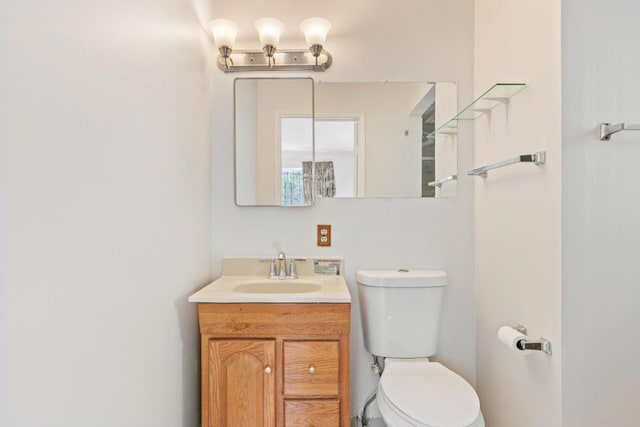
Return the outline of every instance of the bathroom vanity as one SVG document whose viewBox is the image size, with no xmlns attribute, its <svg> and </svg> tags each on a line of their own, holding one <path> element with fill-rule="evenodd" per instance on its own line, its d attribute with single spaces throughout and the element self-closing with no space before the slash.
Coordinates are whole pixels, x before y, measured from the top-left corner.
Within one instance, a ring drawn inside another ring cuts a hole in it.
<svg viewBox="0 0 640 427">
<path fill-rule="evenodd" d="M 202 425 L 208 427 L 240 425 L 274 426 L 350 426 L 349 374 L 350 296 L 343 276 L 301 275 L 299 279 L 282 281 L 265 279 L 262 275 L 241 275 L 225 275 L 190 297 L 189 301 L 198 303 L 198 314 L 201 344 Z"/>
</svg>

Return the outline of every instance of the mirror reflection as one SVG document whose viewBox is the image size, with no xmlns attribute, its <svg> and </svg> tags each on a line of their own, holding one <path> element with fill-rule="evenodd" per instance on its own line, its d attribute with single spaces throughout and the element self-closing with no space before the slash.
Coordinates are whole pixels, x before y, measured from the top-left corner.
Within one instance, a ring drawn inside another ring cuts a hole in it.
<svg viewBox="0 0 640 427">
<path fill-rule="evenodd" d="M 236 203 L 241 206 L 254 205 L 307 206 L 316 198 L 364 197 L 452 197 L 456 195 L 457 183 L 454 179 L 440 186 L 433 185 L 434 181 L 457 173 L 457 140 L 455 132 L 434 132 L 456 114 L 457 90 L 455 83 L 400 82 L 350 83 L 320 82 L 314 85 L 310 79 L 236 79 Z"/>
<path fill-rule="evenodd" d="M 240 206 L 305 206 L 313 203 L 312 185 L 313 151 L 313 80 L 309 78 L 237 78 L 235 82 L 234 92 L 235 104 L 235 186 L 236 204 Z"/>
<path fill-rule="evenodd" d="M 397 82 L 351 83 L 316 83 L 315 98 L 315 158 L 321 172 L 325 167 L 334 169 L 330 175 L 335 176 L 335 190 L 331 197 L 420 197 L 455 196 L 455 182 L 450 183 L 444 190 L 428 184 L 441 177 L 456 174 L 457 152 L 455 135 L 435 135 L 434 130 L 453 116 L 457 107 L 457 92 L 455 83 Z"/>
</svg>

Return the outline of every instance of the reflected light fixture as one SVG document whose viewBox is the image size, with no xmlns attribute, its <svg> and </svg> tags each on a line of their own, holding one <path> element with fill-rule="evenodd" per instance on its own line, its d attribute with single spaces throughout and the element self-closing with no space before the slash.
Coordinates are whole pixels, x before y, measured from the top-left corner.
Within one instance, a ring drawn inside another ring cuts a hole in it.
<svg viewBox="0 0 640 427">
<path fill-rule="evenodd" d="M 279 20 L 271 18 L 262 18 L 255 21 L 255 28 L 258 32 L 262 50 L 255 49 L 234 51 L 233 47 L 237 33 L 238 25 L 226 19 L 218 19 L 211 21 L 210 26 L 219 54 L 217 62 L 218 68 L 225 72 L 252 71 L 290 71 L 294 70 L 323 71 L 330 67 L 333 58 L 323 47 L 331 25 L 326 19 L 315 17 L 304 20 L 299 26 L 304 35 L 308 49 L 277 49 L 284 26 Z"/>
</svg>

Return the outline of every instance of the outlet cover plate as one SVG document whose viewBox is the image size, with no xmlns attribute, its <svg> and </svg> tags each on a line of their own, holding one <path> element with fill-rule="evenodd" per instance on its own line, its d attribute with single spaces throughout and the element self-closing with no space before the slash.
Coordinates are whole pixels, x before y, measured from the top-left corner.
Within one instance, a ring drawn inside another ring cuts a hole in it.
<svg viewBox="0 0 640 427">
<path fill-rule="evenodd" d="M 331 225 L 325 224 L 318 224 L 317 229 L 317 247 L 331 247 Z"/>
</svg>

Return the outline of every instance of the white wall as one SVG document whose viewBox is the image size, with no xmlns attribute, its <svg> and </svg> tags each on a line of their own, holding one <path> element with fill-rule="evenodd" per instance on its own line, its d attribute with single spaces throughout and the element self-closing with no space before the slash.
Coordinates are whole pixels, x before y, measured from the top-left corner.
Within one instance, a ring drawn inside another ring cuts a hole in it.
<svg viewBox="0 0 640 427">
<path fill-rule="evenodd" d="M 213 75 L 214 92 L 213 115 L 213 275 L 220 274 L 222 256 L 246 255 L 273 256 L 280 247 L 290 255 L 341 255 L 345 257 L 346 277 L 353 295 L 352 384 L 352 412 L 360 411 L 367 396 L 376 383 L 376 377 L 369 371 L 370 359 L 362 345 L 355 278 L 357 269 L 423 268 L 444 268 L 450 273 L 450 283 L 445 296 L 439 353 L 439 359 L 473 383 L 475 378 L 472 242 L 472 181 L 464 180 L 459 183 L 458 197 L 454 200 L 412 199 L 323 199 L 311 208 L 237 208 L 233 199 L 233 145 L 232 134 L 233 112 L 232 97 L 234 76 L 218 72 Z M 325 47 L 333 54 L 334 63 L 327 72 L 312 77 L 326 81 L 457 81 L 461 103 L 472 100 L 473 28 L 473 2 L 469 0 L 416 2 L 406 0 L 377 2 L 374 8 L 368 0 L 340 1 L 336 0 L 314 3 L 285 0 L 276 3 L 253 0 L 214 0 L 213 6 L 217 16 L 230 18 L 241 25 L 237 48 L 255 47 L 257 40 L 252 21 L 263 16 L 274 16 L 285 22 L 282 48 L 299 46 L 304 41 L 297 27 L 302 20 L 310 16 L 323 16 L 334 24 Z M 333 246 L 327 249 L 315 247 L 315 226 L 324 223 L 333 224 Z M 472 147 L 467 143 L 460 151 L 459 170 L 471 169 Z M 460 138 L 471 138 L 470 127 L 463 125 Z"/>
<path fill-rule="evenodd" d="M 475 162 L 477 166 L 542 150 L 547 151 L 547 164 L 540 168 L 530 164 L 515 165 L 490 172 L 487 179 L 475 178 L 475 282 L 477 318 L 477 388 L 487 425 L 493 427 L 552 427 L 561 425 L 561 271 L 560 204 L 561 200 L 560 2 L 552 0 L 533 2 L 515 2 L 508 0 L 477 0 L 475 24 L 475 88 L 478 95 L 496 82 L 526 81 L 531 86 L 512 98 L 508 108 L 501 106 L 475 121 Z M 498 342 L 496 334 L 500 326 L 524 324 L 533 338 L 544 336 L 553 342 L 553 356 L 537 353 L 525 357 L 514 353 Z"/>
<path fill-rule="evenodd" d="M 563 72 L 562 76 L 563 94 L 562 106 L 563 122 L 563 281 L 562 296 L 563 330 L 563 425 L 568 427 L 637 426 L 640 415 L 640 365 L 637 360 L 640 349 L 637 327 L 640 322 L 640 266 L 637 257 L 640 240 L 640 202 L 638 197 L 640 138 L 639 132 L 624 132 L 614 135 L 609 143 L 598 140 L 597 125 L 601 122 L 640 123 L 640 83 L 637 78 L 640 65 L 637 47 L 640 32 L 637 22 L 640 4 L 631 0 L 615 0 L 604 5 L 601 1 L 566 0 L 562 2 Z"/>
<path fill-rule="evenodd" d="M 210 279 L 210 137 L 207 68 L 202 49 L 209 55 L 211 49 L 190 3 L 181 1 L 115 0 L 106 2 L 27 0 L 3 3 L 0 18 L 0 238 L 1 268 L 0 279 L 1 381 L 0 425 L 10 427 L 163 426 L 195 426 L 199 424 L 198 333 L 195 308 L 186 302 L 187 296 Z"/>
</svg>

